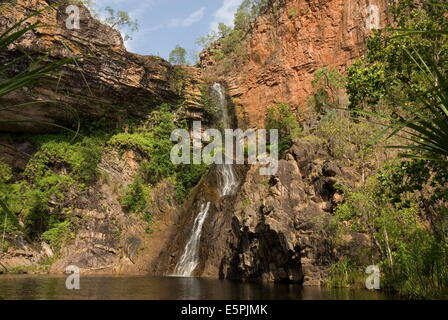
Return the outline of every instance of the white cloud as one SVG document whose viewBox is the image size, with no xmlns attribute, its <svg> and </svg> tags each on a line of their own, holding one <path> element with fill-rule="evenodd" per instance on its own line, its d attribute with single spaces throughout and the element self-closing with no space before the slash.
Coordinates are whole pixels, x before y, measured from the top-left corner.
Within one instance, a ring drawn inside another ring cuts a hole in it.
<svg viewBox="0 0 448 320">
<path fill-rule="evenodd" d="M 237 10 L 241 4 L 243 0 L 223 0 L 222 6 L 216 11 L 214 12 L 213 16 L 213 20 L 210 27 L 210 31 L 216 31 L 219 23 L 221 22 L 225 23 L 225 24 L 233 27 L 234 17 L 235 14 Z"/>
<path fill-rule="evenodd" d="M 189 15 L 187 18 L 181 20 L 177 19 L 172 19 L 168 25 L 168 27 L 172 28 L 179 27 L 188 27 L 200 21 L 204 16 L 206 9 L 203 7 Z"/>
</svg>

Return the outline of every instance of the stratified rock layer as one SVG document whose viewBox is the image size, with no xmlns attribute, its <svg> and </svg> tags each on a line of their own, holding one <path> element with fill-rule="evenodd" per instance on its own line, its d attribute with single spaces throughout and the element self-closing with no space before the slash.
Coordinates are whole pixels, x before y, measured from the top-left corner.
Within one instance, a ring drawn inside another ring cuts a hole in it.
<svg viewBox="0 0 448 320">
<path fill-rule="evenodd" d="M 247 52 L 248 58 L 241 63 L 230 66 L 213 61 L 210 51 L 202 52 L 201 63 L 208 77 L 216 77 L 228 85 L 228 93 L 233 99 L 240 127 L 263 127 L 267 108 L 278 102 L 289 103 L 293 108 L 303 110 L 307 108 L 307 102 L 312 92 L 313 73 L 320 68 L 327 67 L 343 71 L 364 52 L 367 38 L 371 31 L 366 27 L 370 17 L 374 16 L 368 8 L 378 8 L 381 26 L 386 25 L 388 18 L 386 0 L 297 0 L 277 1 L 268 10 L 254 22 L 247 36 L 248 47 Z"/>
<path fill-rule="evenodd" d="M 160 103 L 176 101 L 179 97 L 177 90 L 177 80 L 171 65 L 159 57 L 138 55 L 126 51 L 120 33 L 92 18 L 87 9 L 80 5 L 80 29 L 68 29 L 65 24 L 68 17 L 65 4 L 44 11 L 39 15 L 28 20 L 24 25 L 40 20 L 45 26 L 28 32 L 18 40 L 17 46 L 31 54 L 41 54 L 48 53 L 48 60 L 55 60 L 72 57 L 85 57 L 62 68 L 52 78 L 52 82 L 43 82 L 34 87 L 16 91 L 0 100 L 1 106 L 10 106 L 25 103 L 52 100 L 52 103 L 44 102 L 0 112 L 0 119 L 5 120 L 32 120 L 67 125 L 72 123 L 78 117 L 93 120 L 104 118 L 118 121 L 122 115 L 144 116 Z M 14 5 L 4 4 L 10 1 L 1 1 L 3 13 L 0 19 L 0 33 L 25 17 L 56 2 L 51 0 L 34 0 L 32 1 L 17 1 Z M 2 124 L 0 132 L 44 132 L 56 129 L 47 125 L 40 125 L 34 122 Z M 2 63 L 22 55 L 21 51 L 12 47 L 0 57 Z"/>
</svg>

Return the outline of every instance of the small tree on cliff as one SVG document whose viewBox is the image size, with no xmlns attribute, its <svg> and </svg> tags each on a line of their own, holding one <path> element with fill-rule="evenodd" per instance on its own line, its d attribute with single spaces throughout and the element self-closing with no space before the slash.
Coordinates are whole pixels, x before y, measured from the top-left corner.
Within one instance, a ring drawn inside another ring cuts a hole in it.
<svg viewBox="0 0 448 320">
<path fill-rule="evenodd" d="M 94 0 L 80 0 L 89 10 L 93 16 L 109 26 L 122 32 L 125 41 L 132 39 L 131 34 L 139 30 L 139 24 L 137 19 L 132 19 L 130 15 L 125 11 L 120 10 L 116 10 L 109 6 L 108 6 L 103 9 L 105 17 L 98 13 L 96 9 Z"/>
<path fill-rule="evenodd" d="M 177 45 L 170 53 L 169 58 L 169 62 L 175 65 L 187 65 L 187 61 L 186 56 L 187 52 L 184 48 L 179 45 Z"/>
<path fill-rule="evenodd" d="M 107 24 L 113 28 L 122 29 L 124 26 L 128 33 L 124 32 L 124 41 L 133 39 L 130 34 L 134 33 L 134 32 L 138 31 L 138 21 L 131 18 L 127 12 L 120 10 L 116 11 L 112 8 L 108 6 L 105 10 L 108 16 L 104 20 Z"/>
</svg>

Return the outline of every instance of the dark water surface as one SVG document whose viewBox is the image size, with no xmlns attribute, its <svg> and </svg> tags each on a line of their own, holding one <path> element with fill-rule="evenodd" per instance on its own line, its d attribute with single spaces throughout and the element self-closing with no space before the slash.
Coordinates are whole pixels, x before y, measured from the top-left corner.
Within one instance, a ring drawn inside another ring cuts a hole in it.
<svg viewBox="0 0 448 320">
<path fill-rule="evenodd" d="M 391 298 L 383 293 L 364 290 L 332 289 L 331 290 L 311 287 L 302 287 L 298 285 L 249 283 L 192 278 L 171 278 L 104 276 L 81 276 L 80 285 L 80 290 L 67 290 L 65 286 L 65 277 L 61 276 L 4 275 L 0 275 L 0 299 L 11 300 L 23 299 L 30 300 L 68 300 L 72 299 L 81 300 L 177 300 L 332 300 L 336 299 L 341 300 L 353 299 L 360 300 L 382 300 Z"/>
</svg>

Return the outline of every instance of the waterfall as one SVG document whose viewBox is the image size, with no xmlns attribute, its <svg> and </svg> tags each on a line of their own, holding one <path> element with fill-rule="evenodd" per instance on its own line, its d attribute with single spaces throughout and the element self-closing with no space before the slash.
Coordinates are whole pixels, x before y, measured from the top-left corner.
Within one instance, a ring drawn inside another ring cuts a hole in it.
<svg viewBox="0 0 448 320">
<path fill-rule="evenodd" d="M 192 276 L 199 263 L 199 259 L 200 245 L 203 226 L 210 210 L 211 202 L 207 202 L 207 204 L 202 204 L 199 212 L 194 221 L 192 231 L 182 255 L 175 268 L 174 275 L 179 276 L 188 277 Z M 218 175 L 219 186 L 218 186 L 221 197 L 232 195 L 235 191 L 239 184 L 239 182 L 233 164 L 224 164 L 220 165 L 217 165 L 216 171 Z M 227 107 L 227 101 L 223 87 L 219 83 L 215 83 L 212 87 L 213 92 L 216 94 L 217 101 L 221 110 L 225 130 L 231 128 L 230 118 Z"/>
<path fill-rule="evenodd" d="M 224 164 L 222 165 L 218 165 L 217 170 L 219 174 L 220 190 L 220 194 L 222 197 L 232 195 L 238 185 L 237 176 L 233 164 Z M 224 125 L 224 129 L 231 129 L 231 124 L 229 118 L 229 113 L 227 107 L 227 101 L 224 89 L 220 83 L 215 83 L 212 87 L 212 89 L 215 93 L 218 101 L 219 107 L 222 113 L 222 117 Z"/>
<path fill-rule="evenodd" d="M 186 245 L 183 253 L 177 265 L 174 273 L 179 276 L 183 276 L 187 277 L 192 275 L 197 266 L 199 262 L 199 248 L 201 237 L 203 224 L 208 214 L 210 207 L 211 203 L 209 201 L 206 205 L 202 204 L 200 211 L 196 218 L 194 222 L 192 231 L 189 239 Z"/>
</svg>

